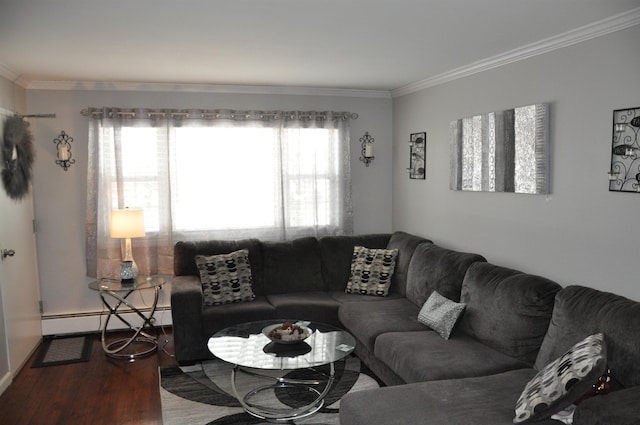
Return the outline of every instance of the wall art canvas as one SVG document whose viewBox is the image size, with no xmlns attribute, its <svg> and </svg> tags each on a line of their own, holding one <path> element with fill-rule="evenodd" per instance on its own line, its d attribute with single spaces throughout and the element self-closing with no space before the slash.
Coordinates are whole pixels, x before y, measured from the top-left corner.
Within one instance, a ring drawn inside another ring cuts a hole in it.
<svg viewBox="0 0 640 425">
<path fill-rule="evenodd" d="M 451 123 L 450 168 L 450 189 L 464 191 L 510 192 L 532 194 L 549 194 L 549 104 L 535 104 L 459 119 Z"/>
</svg>

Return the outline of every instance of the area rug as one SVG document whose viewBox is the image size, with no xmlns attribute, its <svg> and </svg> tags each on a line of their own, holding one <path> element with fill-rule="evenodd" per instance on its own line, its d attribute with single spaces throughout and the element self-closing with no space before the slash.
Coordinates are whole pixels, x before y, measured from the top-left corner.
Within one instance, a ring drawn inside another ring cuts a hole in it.
<svg viewBox="0 0 640 425">
<path fill-rule="evenodd" d="M 188 367 L 168 366 L 160 368 L 160 390 L 163 420 L 164 425 L 251 425 L 268 423 L 245 412 L 236 399 L 231 388 L 231 370 L 233 366 L 220 360 L 212 360 Z M 339 401 L 345 393 L 377 388 L 381 385 L 377 377 L 363 365 L 357 357 L 349 356 L 348 358 L 335 364 L 335 380 L 322 408 L 314 415 L 290 423 L 303 425 L 339 425 Z M 299 407 L 309 395 L 293 389 L 280 389 L 268 396 L 273 406 L 284 406 Z M 237 381 L 241 394 L 253 388 L 274 382 L 272 380 L 241 374 Z M 311 372 L 304 370 L 274 371 L 273 375 L 297 379 L 309 378 Z"/>
<path fill-rule="evenodd" d="M 93 335 L 74 335 L 72 336 L 59 336 L 45 337 L 41 345 L 31 366 L 33 368 L 61 365 L 89 361 L 92 349 Z"/>
</svg>

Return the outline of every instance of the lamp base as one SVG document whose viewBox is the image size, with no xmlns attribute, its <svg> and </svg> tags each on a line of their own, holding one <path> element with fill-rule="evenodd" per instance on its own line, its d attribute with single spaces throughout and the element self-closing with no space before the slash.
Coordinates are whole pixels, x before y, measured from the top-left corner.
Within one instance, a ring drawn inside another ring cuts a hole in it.
<svg viewBox="0 0 640 425">
<path fill-rule="evenodd" d="M 127 283 L 129 284 L 134 283 L 138 274 L 138 270 L 137 266 L 134 261 L 122 261 L 121 264 L 121 272 L 120 270 L 121 283 Z"/>
</svg>

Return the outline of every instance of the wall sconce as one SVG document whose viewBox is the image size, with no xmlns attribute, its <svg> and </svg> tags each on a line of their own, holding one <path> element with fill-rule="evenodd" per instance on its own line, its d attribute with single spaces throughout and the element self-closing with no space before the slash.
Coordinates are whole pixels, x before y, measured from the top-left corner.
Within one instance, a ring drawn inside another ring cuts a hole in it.
<svg viewBox="0 0 640 425">
<path fill-rule="evenodd" d="M 361 155 L 359 159 L 368 167 L 375 157 L 374 154 L 373 144 L 375 140 L 374 138 L 370 136 L 368 132 L 365 132 L 364 136 L 359 139 L 361 143 Z"/>
<path fill-rule="evenodd" d="M 425 170 L 426 164 L 426 132 L 411 133 L 409 142 L 410 148 L 410 167 L 406 169 L 410 179 L 425 179 L 426 174 Z"/>
<path fill-rule="evenodd" d="M 60 135 L 52 141 L 56 144 L 57 156 L 55 163 L 59 165 L 66 171 L 67 171 L 71 164 L 75 164 L 75 159 L 72 158 L 71 147 L 71 142 L 73 142 L 73 138 L 69 137 L 64 131 L 61 131 Z"/>
<path fill-rule="evenodd" d="M 640 142 L 639 138 L 640 130 L 640 107 L 635 108 L 623 109 L 613 111 L 613 132 L 610 168 L 608 172 L 609 187 L 609 191 L 632 192 L 640 193 Z"/>
</svg>

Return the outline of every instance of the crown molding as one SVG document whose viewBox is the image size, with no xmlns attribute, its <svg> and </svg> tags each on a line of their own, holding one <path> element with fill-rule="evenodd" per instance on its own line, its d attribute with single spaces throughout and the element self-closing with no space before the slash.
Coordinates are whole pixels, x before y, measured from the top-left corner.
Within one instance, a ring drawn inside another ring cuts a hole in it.
<svg viewBox="0 0 640 425">
<path fill-rule="evenodd" d="M 229 85 L 201 84 L 161 83 L 127 82 L 72 81 L 43 81 L 35 80 L 29 82 L 27 86 L 28 90 L 95 91 L 131 91 L 156 92 L 213 93 L 258 94 L 299 95 L 356 97 L 367 98 L 391 98 L 390 91 L 378 90 L 342 89 L 328 88 L 273 86 Z"/>
<path fill-rule="evenodd" d="M 369 98 L 393 98 L 409 94 L 525 59 L 546 53 L 618 31 L 640 24 L 640 7 L 569 31 L 564 33 L 499 54 L 390 91 L 382 90 L 369 90 L 303 87 L 201 84 L 125 82 L 27 80 L 0 63 L 0 77 L 3 77 L 28 90 L 95 91 L 127 91 L 162 92 L 257 94 L 333 96 Z"/>
<path fill-rule="evenodd" d="M 17 74 L 4 65 L 0 63 L 0 76 L 26 89 L 27 85 L 28 85 L 28 81 Z"/>
<path fill-rule="evenodd" d="M 392 90 L 390 95 L 394 98 L 412 93 L 488 70 L 556 50 L 615 32 L 640 24 L 640 7 L 569 31 L 564 33 L 535 42 L 477 62 L 454 69 L 427 79 Z"/>
</svg>

